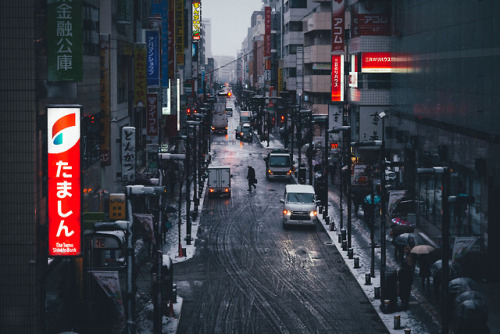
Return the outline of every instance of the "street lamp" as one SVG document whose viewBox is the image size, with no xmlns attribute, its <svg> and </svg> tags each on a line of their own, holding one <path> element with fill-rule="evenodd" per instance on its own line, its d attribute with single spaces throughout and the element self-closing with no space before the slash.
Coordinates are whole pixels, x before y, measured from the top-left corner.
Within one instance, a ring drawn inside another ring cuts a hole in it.
<svg viewBox="0 0 500 334">
<path fill-rule="evenodd" d="M 343 151 L 345 151 L 345 145 L 348 145 L 346 154 L 346 158 L 345 162 L 347 165 L 347 174 L 348 178 L 347 187 L 347 202 L 348 206 L 347 225 L 347 245 L 348 249 L 352 247 L 352 221 L 351 198 L 351 147 L 350 143 L 351 133 L 351 126 L 337 126 L 328 132 L 336 133 L 343 132 L 343 141 L 342 145 L 343 147 Z M 343 226 L 343 215 L 342 198 L 343 188 L 341 184 L 340 190 L 341 192 L 340 196 L 341 200 L 340 204 L 341 224 L 341 229 Z M 341 183 L 342 183 L 342 176 L 341 178 Z"/>
<path fill-rule="evenodd" d="M 450 174 L 449 168 L 445 167 L 433 167 L 431 168 L 417 168 L 417 174 L 424 175 L 431 175 L 435 174 L 442 175 L 442 199 L 442 264 L 441 281 L 443 294 L 442 295 L 441 311 L 442 315 L 442 333 L 447 334 L 449 331 L 449 324 L 448 313 L 449 303 L 448 296 L 449 288 L 448 284 L 449 276 L 449 236 L 450 221 L 449 204 L 451 202 L 456 202 L 456 196 L 449 196 Z"/>
<path fill-rule="evenodd" d="M 191 202 L 190 194 L 191 182 L 191 159 L 194 158 L 194 166 L 196 166 L 196 130 L 200 123 L 199 121 L 186 121 L 188 128 L 188 143 L 186 153 L 186 162 L 185 166 L 186 174 L 186 244 L 191 246 L 191 214 L 190 210 Z M 194 190 L 194 202 L 195 207 L 194 208 L 195 212 L 197 212 L 197 188 L 195 185 Z M 193 143 L 192 137 L 194 137 L 195 142 Z M 196 168 L 194 168 L 194 173 L 196 173 Z M 194 152 L 192 151 L 194 148 Z"/>
</svg>

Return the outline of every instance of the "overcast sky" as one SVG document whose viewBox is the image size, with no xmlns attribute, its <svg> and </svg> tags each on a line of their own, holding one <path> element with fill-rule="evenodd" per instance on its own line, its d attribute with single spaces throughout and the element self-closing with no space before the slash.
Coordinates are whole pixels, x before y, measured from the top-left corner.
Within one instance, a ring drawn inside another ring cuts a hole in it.
<svg viewBox="0 0 500 334">
<path fill-rule="evenodd" d="M 261 10 L 262 6 L 262 0 L 202 0 L 202 19 L 211 18 L 211 39 L 212 43 L 211 50 L 213 56 L 223 55 L 236 57 L 237 53 L 241 48 L 242 43 L 246 35 L 251 23 L 251 16 L 253 12 Z"/>
</svg>

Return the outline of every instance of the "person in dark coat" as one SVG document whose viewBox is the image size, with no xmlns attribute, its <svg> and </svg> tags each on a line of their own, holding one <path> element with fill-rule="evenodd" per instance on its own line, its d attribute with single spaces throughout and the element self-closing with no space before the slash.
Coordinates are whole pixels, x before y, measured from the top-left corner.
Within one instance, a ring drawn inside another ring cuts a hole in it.
<svg viewBox="0 0 500 334">
<path fill-rule="evenodd" d="M 421 277 L 422 287 L 424 289 L 425 289 L 427 285 L 427 289 L 430 289 L 430 278 L 431 274 L 430 267 L 431 266 L 429 256 L 428 254 L 422 254 L 418 256 L 418 262 L 420 271 L 419 272 L 419 276 Z"/>
<path fill-rule="evenodd" d="M 401 269 L 398 272 L 399 295 L 402 305 L 402 310 L 407 310 L 409 307 L 409 302 L 411 294 L 411 289 L 413 281 L 414 271 L 414 263 L 413 256 L 410 252 L 411 250 L 410 246 L 407 245 L 405 249 L 405 260 L 402 265 Z"/>
<path fill-rule="evenodd" d="M 255 189 L 256 189 L 256 184 L 255 186 L 256 180 L 255 171 L 253 167 L 249 166 L 248 167 L 247 177 L 248 183 L 248 191 L 251 191 L 252 187 Z"/>
</svg>

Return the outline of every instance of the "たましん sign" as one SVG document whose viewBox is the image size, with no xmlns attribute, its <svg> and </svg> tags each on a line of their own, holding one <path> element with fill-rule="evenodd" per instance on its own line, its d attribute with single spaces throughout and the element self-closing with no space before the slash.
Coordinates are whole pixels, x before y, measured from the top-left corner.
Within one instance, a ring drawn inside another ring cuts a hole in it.
<svg viewBox="0 0 500 334">
<path fill-rule="evenodd" d="M 81 253 L 81 225 L 80 164 L 80 107 L 70 106 L 47 107 L 48 166 L 48 207 L 49 241 L 49 256 L 75 256 Z"/>
</svg>

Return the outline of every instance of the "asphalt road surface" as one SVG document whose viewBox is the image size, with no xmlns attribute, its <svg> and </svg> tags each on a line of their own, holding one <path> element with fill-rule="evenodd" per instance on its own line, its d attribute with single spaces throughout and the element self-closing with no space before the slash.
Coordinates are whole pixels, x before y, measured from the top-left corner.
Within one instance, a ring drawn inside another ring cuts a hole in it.
<svg viewBox="0 0 500 334">
<path fill-rule="evenodd" d="M 232 183 L 232 198 L 206 198 L 202 209 L 196 244 L 197 253 L 191 260 L 176 264 L 175 275 L 179 295 L 183 297 L 183 307 L 177 333 L 388 333 L 383 324 L 327 235 L 318 224 L 317 229 L 303 228 L 283 229 L 281 222 L 281 204 L 279 200 L 283 195 L 285 183 L 266 181 L 264 158 L 267 151 L 254 136 L 254 143 L 243 143 L 235 139 L 234 131 L 240 114 L 236 111 L 229 122 L 228 136 L 212 136 L 212 165 L 231 165 Z M 248 193 L 246 175 L 248 164 L 255 168 L 258 181 L 257 189 Z"/>
</svg>

